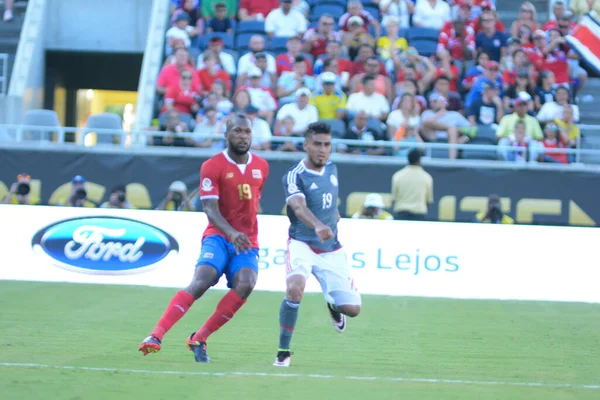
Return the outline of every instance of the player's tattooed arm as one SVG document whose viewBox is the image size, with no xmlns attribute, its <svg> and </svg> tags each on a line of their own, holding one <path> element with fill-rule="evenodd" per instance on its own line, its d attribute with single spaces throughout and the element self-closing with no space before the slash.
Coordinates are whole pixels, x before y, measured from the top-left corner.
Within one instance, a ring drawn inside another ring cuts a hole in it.
<svg viewBox="0 0 600 400">
<path fill-rule="evenodd" d="M 288 199 L 287 205 L 291 208 L 298 219 L 307 226 L 315 230 L 315 232 L 321 241 L 325 241 L 334 238 L 332 230 L 317 218 L 308 207 L 304 196 L 294 196 Z"/>
<path fill-rule="evenodd" d="M 239 232 L 233 228 L 220 212 L 217 199 L 202 199 L 203 209 L 211 223 L 224 234 L 228 237 L 236 249 L 236 252 L 245 251 L 251 248 L 251 243 L 246 234 Z"/>
</svg>

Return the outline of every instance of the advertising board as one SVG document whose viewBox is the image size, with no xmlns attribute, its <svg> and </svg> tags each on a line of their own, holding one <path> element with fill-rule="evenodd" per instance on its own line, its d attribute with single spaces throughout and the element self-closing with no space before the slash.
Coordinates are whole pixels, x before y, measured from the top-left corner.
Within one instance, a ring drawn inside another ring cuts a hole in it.
<svg viewBox="0 0 600 400">
<path fill-rule="evenodd" d="M 600 230 L 593 228 L 442 223 L 431 222 L 380 221 L 341 219 L 340 224 L 340 237 L 359 291 L 364 294 L 482 299 L 533 300 L 600 302 L 598 256 L 594 244 L 599 242 Z M 178 288 L 185 287 L 192 277 L 207 219 L 203 213 L 132 210 L 86 209 L 0 205 L 2 256 L 0 279 L 7 280 L 137 285 Z M 259 217 L 260 269 L 256 290 L 284 292 L 285 288 L 285 256 L 288 222 L 284 216 L 260 216 Z M 316 279 L 310 279 L 307 291 L 321 291 Z M 225 289 L 226 283 L 222 279 L 216 287 Z"/>
</svg>

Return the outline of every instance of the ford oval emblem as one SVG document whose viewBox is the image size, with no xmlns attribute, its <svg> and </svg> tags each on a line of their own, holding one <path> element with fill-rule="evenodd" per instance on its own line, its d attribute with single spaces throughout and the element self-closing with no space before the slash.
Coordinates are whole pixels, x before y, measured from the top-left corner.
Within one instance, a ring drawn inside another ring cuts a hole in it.
<svg viewBox="0 0 600 400">
<path fill-rule="evenodd" d="M 33 251 L 50 256 L 54 265 L 81 273 L 111 275 L 128 274 L 144 272 L 153 267 L 171 253 L 179 251 L 178 243 L 172 236 L 160 229 L 145 223 L 130 219 L 114 217 L 81 217 L 57 222 L 42 229 L 35 234 L 32 240 Z"/>
</svg>

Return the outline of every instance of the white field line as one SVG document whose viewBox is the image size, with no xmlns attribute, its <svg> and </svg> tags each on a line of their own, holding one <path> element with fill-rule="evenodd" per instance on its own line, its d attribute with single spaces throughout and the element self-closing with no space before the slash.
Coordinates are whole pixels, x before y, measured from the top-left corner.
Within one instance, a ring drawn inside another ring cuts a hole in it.
<svg viewBox="0 0 600 400">
<path fill-rule="evenodd" d="M 248 372 L 213 372 L 191 371 L 148 370 L 132 369 L 108 368 L 77 366 L 63 366 L 29 363 L 13 363 L 1 362 L 0 366 L 10 368 L 33 368 L 86 371 L 123 373 L 140 374 L 205 376 L 214 377 L 255 377 L 288 378 L 333 379 L 375 381 L 444 384 L 478 385 L 487 386 L 539 387 L 542 388 L 562 388 L 577 389 L 600 390 L 600 384 L 596 385 L 579 385 L 558 383 L 524 382 L 482 381 L 430 378 L 383 377 L 355 376 L 341 376 L 314 374 L 272 373 Z"/>
</svg>

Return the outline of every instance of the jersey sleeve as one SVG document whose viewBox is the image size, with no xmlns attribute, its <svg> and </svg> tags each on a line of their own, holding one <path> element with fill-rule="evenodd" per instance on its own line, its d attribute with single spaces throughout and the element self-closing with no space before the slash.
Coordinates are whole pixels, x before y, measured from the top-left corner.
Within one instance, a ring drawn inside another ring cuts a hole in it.
<svg viewBox="0 0 600 400">
<path fill-rule="evenodd" d="M 209 161 L 204 163 L 201 168 L 200 175 L 200 199 L 204 200 L 211 199 L 219 199 L 219 169 L 213 164 L 215 163 Z"/>
<path fill-rule="evenodd" d="M 282 180 L 285 194 L 286 198 L 286 204 L 292 197 L 299 196 L 306 197 L 304 191 L 304 186 L 301 177 L 299 176 L 297 168 L 293 168 L 284 175 Z"/>
</svg>

